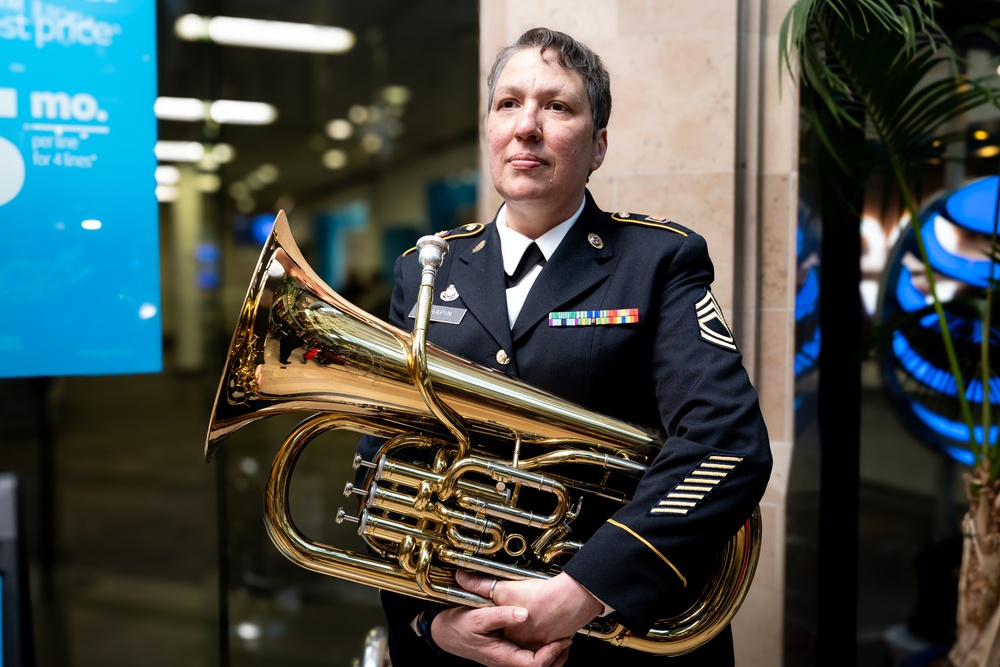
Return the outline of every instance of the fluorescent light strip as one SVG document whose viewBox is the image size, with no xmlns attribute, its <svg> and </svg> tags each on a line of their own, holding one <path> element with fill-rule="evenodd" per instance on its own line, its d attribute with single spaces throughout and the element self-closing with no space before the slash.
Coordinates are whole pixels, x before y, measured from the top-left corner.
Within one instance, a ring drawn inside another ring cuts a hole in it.
<svg viewBox="0 0 1000 667">
<path fill-rule="evenodd" d="M 277 109 L 272 105 L 260 102 L 251 102 L 228 100 L 217 100 L 209 104 L 209 117 L 217 123 L 223 124 L 266 125 L 274 122 L 277 117 Z"/>
<path fill-rule="evenodd" d="M 275 107 L 267 103 L 230 100 L 219 100 L 208 102 L 193 98 L 159 97 L 154 104 L 154 111 L 157 118 L 163 120 L 186 121 L 202 121 L 208 118 L 219 124 L 265 125 L 272 123 L 277 119 L 278 113 Z"/>
<path fill-rule="evenodd" d="M 170 141 L 162 140 L 157 142 L 154 148 L 154 152 L 158 160 L 162 162 L 195 163 L 202 163 L 202 168 L 211 168 L 231 161 L 235 156 L 235 151 L 231 145 L 223 143 L 211 145 L 205 145 L 198 142 Z"/>
<path fill-rule="evenodd" d="M 160 162 L 197 162 L 203 158 L 205 154 L 205 148 L 201 143 L 195 142 L 167 141 L 159 141 L 155 144 L 154 151 L 157 158 Z"/>
<path fill-rule="evenodd" d="M 177 185 L 180 180 L 180 173 L 178 168 L 171 165 L 158 165 L 155 170 L 155 177 L 158 185 Z"/>
<path fill-rule="evenodd" d="M 154 103 L 154 112 L 157 118 L 162 120 L 195 121 L 204 120 L 206 115 L 205 104 L 202 100 L 192 98 L 158 97 Z"/>
<path fill-rule="evenodd" d="M 210 18 L 189 14 L 180 17 L 175 24 L 175 31 L 179 38 L 191 41 L 208 40 L 225 45 L 320 53 L 341 53 L 350 50 L 356 41 L 353 33 L 343 28 L 326 26 L 218 16 Z"/>
</svg>

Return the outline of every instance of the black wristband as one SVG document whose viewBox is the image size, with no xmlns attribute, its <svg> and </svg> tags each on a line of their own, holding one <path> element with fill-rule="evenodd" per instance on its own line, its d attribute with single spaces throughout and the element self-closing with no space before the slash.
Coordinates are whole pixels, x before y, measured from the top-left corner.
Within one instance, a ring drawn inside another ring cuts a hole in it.
<svg viewBox="0 0 1000 667">
<path fill-rule="evenodd" d="M 417 626 L 421 639 L 422 637 L 435 653 L 439 654 L 444 653 L 433 640 L 431 632 L 431 626 L 434 619 L 440 612 L 444 610 L 444 607 L 432 607 L 424 610 L 417 622 Z"/>
</svg>

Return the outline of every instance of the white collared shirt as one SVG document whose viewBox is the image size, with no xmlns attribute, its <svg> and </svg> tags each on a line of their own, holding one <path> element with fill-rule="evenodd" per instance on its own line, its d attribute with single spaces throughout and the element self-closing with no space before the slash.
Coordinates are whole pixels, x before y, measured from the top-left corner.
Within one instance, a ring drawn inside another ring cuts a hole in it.
<svg viewBox="0 0 1000 667">
<path fill-rule="evenodd" d="M 582 212 L 585 203 L 585 199 L 572 216 L 544 234 L 533 240 L 509 228 L 506 223 L 506 204 L 502 206 L 497 215 L 496 223 L 501 242 L 504 269 L 508 276 L 513 273 L 527 247 L 534 241 L 538 246 L 547 262 Z M 518 284 L 506 290 L 509 325 L 512 329 L 530 289 L 544 265 L 535 265 Z"/>
</svg>

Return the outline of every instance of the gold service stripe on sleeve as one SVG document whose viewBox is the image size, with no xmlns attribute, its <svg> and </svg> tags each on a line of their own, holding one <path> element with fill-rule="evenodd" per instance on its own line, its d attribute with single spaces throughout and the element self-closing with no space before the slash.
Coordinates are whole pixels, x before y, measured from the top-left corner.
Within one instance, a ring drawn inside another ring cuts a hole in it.
<svg viewBox="0 0 1000 667">
<path fill-rule="evenodd" d="M 667 564 L 678 577 L 685 588 L 687 584 L 687 580 L 680 572 L 673 563 L 669 560 L 649 542 L 634 531 L 628 527 L 612 519 L 607 519 L 609 523 L 625 531 L 641 542 Z"/>
</svg>

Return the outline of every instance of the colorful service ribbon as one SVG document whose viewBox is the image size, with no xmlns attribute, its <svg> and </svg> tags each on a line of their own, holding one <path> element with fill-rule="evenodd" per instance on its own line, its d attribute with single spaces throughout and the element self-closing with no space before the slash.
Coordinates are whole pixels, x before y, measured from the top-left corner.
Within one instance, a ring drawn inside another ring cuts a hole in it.
<svg viewBox="0 0 1000 667">
<path fill-rule="evenodd" d="M 583 326 L 625 324 L 637 323 L 639 319 L 639 312 L 637 308 L 629 309 L 601 310 L 568 311 L 564 312 L 550 312 L 549 317 L 549 326 Z"/>
</svg>

